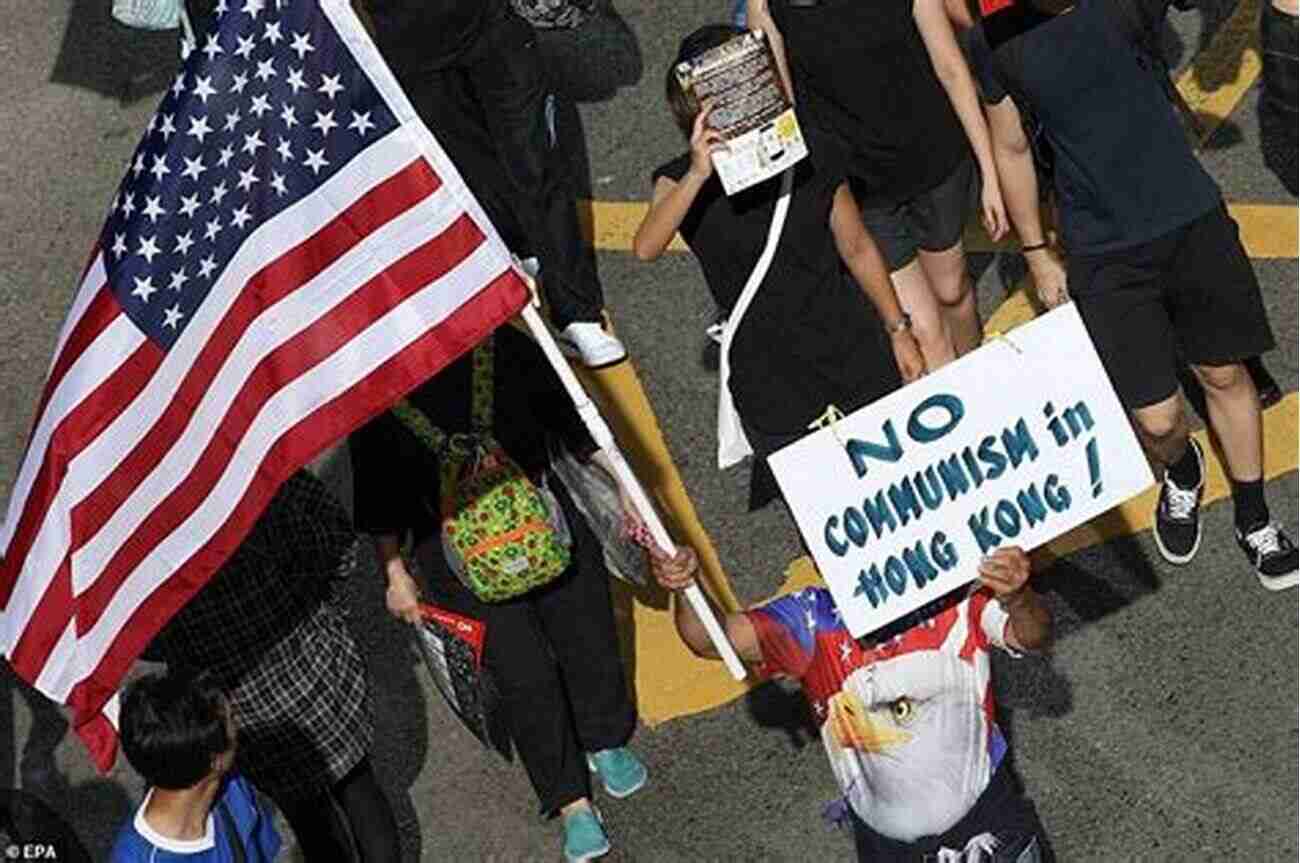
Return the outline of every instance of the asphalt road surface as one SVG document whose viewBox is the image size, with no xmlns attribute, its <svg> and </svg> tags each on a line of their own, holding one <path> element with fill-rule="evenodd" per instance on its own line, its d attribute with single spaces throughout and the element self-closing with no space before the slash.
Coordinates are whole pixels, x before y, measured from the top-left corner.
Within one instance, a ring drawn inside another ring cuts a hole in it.
<svg viewBox="0 0 1300 863">
<path fill-rule="evenodd" d="M 1220 501 L 1205 511 L 1206 539 L 1194 563 L 1176 570 L 1162 563 L 1148 534 L 1120 536 L 1073 554 L 1037 579 L 1057 617 L 1059 641 L 1049 656 L 996 662 L 998 708 L 1020 778 L 1035 800 L 1061 860 L 1294 860 L 1297 856 L 1297 594 L 1262 591 L 1231 540 L 1231 506 Z M 108 20 L 108 0 L 7 1 L 0 30 L 0 190 L 0 500 L 8 497 L 57 331 L 121 170 L 173 73 L 176 35 L 132 33 Z M 849 860 L 850 836 L 824 826 L 819 812 L 837 792 L 818 739 L 796 695 L 769 684 L 724 707 L 639 730 L 632 744 L 652 770 L 649 787 L 626 801 L 599 799 L 614 846 L 610 860 Z M 369 567 L 352 581 L 353 621 L 371 664 L 378 729 L 374 761 L 397 810 L 408 860 L 558 860 L 560 825 L 542 820 L 521 768 L 486 753 L 452 720 L 432 690 L 402 628 L 383 613 L 380 577 Z M 791 521 L 778 507 L 745 513 L 746 471 L 716 472 L 712 456 L 716 374 L 702 333 L 714 314 L 695 261 L 678 253 L 649 266 L 611 248 L 598 254 L 609 307 L 629 347 L 683 482 L 742 600 L 754 602 L 774 593 L 800 549 Z M 563 131 L 577 146 L 586 195 L 602 201 L 645 201 L 651 169 L 683 146 L 662 104 L 662 72 L 685 31 L 725 17 L 730 0 L 619 0 L 580 32 L 546 36 L 561 88 L 580 104 Z M 63 813 L 98 860 L 138 799 L 142 784 L 125 763 L 99 777 L 55 709 L 8 681 L 0 695 L 0 788 L 21 784 Z M 1194 12 L 1174 15 L 1165 45 L 1180 72 L 1199 62 L 1193 78 L 1209 93 L 1237 87 L 1241 96 L 1202 154 L 1231 202 L 1296 207 L 1265 162 L 1270 143 L 1261 140 L 1254 67 L 1241 51 L 1211 58 L 1223 15 Z M 1293 243 L 1287 256 L 1255 260 L 1280 346 L 1266 361 L 1288 394 L 1297 389 L 1297 267 Z M 976 254 L 981 307 L 988 315 L 1004 301 L 1013 258 Z M 1291 469 L 1266 489 L 1277 519 L 1296 528 L 1297 476 Z M 320 467 L 346 494 L 348 466 L 337 453 Z M 1295 436 L 1269 444 L 1294 449 Z"/>
</svg>

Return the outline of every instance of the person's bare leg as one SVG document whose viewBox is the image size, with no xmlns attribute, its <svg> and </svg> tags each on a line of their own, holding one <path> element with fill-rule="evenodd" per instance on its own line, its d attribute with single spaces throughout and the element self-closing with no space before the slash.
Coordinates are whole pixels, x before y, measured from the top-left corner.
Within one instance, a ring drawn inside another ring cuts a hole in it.
<svg viewBox="0 0 1300 863">
<path fill-rule="evenodd" d="M 982 332 L 973 285 L 965 266 L 964 252 L 960 241 L 948 249 L 937 252 L 918 250 L 918 260 L 937 301 L 951 339 L 956 356 L 961 356 L 979 346 L 982 340 Z"/>
<path fill-rule="evenodd" d="M 1227 463 L 1227 472 L 1232 479 L 1239 482 L 1257 481 L 1262 476 L 1263 450 L 1261 411 L 1257 393 L 1251 377 L 1242 362 L 1228 365 L 1214 366 L 1191 365 L 1193 372 L 1202 385 L 1205 392 L 1209 423 L 1220 443 Z"/>
<path fill-rule="evenodd" d="M 1176 392 L 1171 396 L 1158 403 L 1132 411 L 1140 439 L 1151 457 L 1163 468 L 1182 458 L 1186 451 L 1188 438 L 1188 430 L 1180 392 Z"/>
<path fill-rule="evenodd" d="M 912 320 L 912 331 L 919 345 L 928 370 L 932 371 L 955 359 L 953 345 L 944 316 L 919 261 L 915 260 L 891 274 L 900 304 Z"/>
</svg>

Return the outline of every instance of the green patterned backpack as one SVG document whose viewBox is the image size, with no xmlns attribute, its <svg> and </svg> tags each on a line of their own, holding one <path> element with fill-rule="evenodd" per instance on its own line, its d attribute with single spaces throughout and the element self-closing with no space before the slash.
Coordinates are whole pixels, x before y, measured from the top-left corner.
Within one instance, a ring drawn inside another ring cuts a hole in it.
<svg viewBox="0 0 1300 863">
<path fill-rule="evenodd" d="M 571 535 L 555 496 L 543 485 L 534 484 L 492 436 L 494 350 L 491 336 L 473 351 L 472 396 L 472 433 L 449 435 L 434 426 L 429 418 L 407 400 L 399 401 L 392 409 L 397 418 L 440 458 L 441 536 L 447 565 L 463 585 L 485 603 L 512 599 L 554 580 L 570 566 Z"/>
</svg>

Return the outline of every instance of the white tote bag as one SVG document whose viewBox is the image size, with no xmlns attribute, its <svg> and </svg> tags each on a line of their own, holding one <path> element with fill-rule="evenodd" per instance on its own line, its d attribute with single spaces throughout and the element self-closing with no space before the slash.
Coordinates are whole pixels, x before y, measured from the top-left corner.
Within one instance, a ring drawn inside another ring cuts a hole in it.
<svg viewBox="0 0 1300 863">
<path fill-rule="evenodd" d="M 730 368 L 729 355 L 732 339 L 759 286 L 768 272 L 783 230 L 793 186 L 793 168 L 787 168 L 782 175 L 780 191 L 772 216 L 765 247 L 747 281 L 724 327 L 720 355 L 720 370 L 718 416 L 718 469 L 726 469 L 752 454 L 753 450 L 746 437 L 735 409 L 729 387 Z"/>
</svg>

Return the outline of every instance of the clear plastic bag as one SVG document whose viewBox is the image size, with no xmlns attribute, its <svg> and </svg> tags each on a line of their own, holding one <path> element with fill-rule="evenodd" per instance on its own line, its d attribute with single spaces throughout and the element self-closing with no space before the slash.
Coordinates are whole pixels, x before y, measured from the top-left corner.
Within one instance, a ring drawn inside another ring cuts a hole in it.
<svg viewBox="0 0 1300 863">
<path fill-rule="evenodd" d="M 626 529 L 624 512 L 617 487 L 612 477 L 595 464 L 582 462 L 561 446 L 553 445 L 551 449 L 551 470 L 568 491 L 575 505 L 585 518 L 601 544 L 606 565 L 612 575 L 630 584 L 644 586 L 650 583 L 649 563 L 645 552 Z"/>
</svg>

